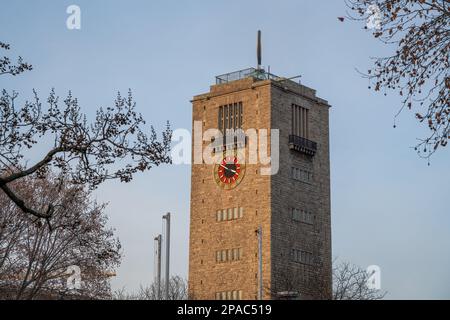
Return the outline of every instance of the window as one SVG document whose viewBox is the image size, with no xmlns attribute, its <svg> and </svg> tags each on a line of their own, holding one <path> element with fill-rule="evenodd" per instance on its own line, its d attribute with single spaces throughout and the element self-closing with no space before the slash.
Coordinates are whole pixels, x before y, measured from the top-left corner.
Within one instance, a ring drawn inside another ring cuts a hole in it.
<svg viewBox="0 0 450 320">
<path fill-rule="evenodd" d="M 227 252 L 226 250 L 222 250 L 221 253 L 221 262 L 223 262 L 227 261 Z"/>
<path fill-rule="evenodd" d="M 294 249 L 292 251 L 292 258 L 294 262 L 310 265 L 313 265 L 314 261 L 313 260 L 313 254 L 310 252 L 302 250 Z"/>
<path fill-rule="evenodd" d="M 233 261 L 237 261 L 241 259 L 242 255 L 242 248 L 235 248 L 231 250 L 232 254 L 231 259 Z"/>
<path fill-rule="evenodd" d="M 219 222 L 235 220 L 243 218 L 244 210 L 244 208 L 240 207 L 235 207 L 233 208 L 229 208 L 221 210 L 216 211 L 216 221 Z"/>
<path fill-rule="evenodd" d="M 291 208 L 291 215 L 293 220 L 296 221 L 308 224 L 314 224 L 315 217 L 313 213 L 310 211 L 306 209 Z"/>
<path fill-rule="evenodd" d="M 242 256 L 242 249 L 240 248 L 233 248 L 231 249 L 216 251 L 216 263 L 228 262 L 237 261 L 241 260 Z"/>
<path fill-rule="evenodd" d="M 247 141 L 244 131 L 242 130 L 243 120 L 243 106 L 242 102 L 233 103 L 219 106 L 218 115 L 218 129 L 222 135 L 221 139 L 212 138 L 211 140 L 213 148 L 213 153 L 220 152 L 230 149 L 236 149 L 245 148 Z"/>
<path fill-rule="evenodd" d="M 233 209 L 233 219 L 238 219 L 239 217 L 238 212 L 238 208 L 236 207 L 234 208 Z"/>
<path fill-rule="evenodd" d="M 302 137 L 306 139 L 310 138 L 309 137 L 309 110 L 306 108 L 293 104 L 292 105 L 292 117 L 291 115 L 292 121 L 292 135 L 294 135 Z"/>
<path fill-rule="evenodd" d="M 235 103 L 224 105 L 219 107 L 218 120 L 218 128 L 224 135 L 227 129 L 234 129 L 234 130 L 242 128 L 243 118 L 243 107 L 242 102 Z"/>
<path fill-rule="evenodd" d="M 291 170 L 291 177 L 295 180 L 307 183 L 311 183 L 313 180 L 313 175 L 312 171 L 301 168 L 296 167 L 292 167 Z"/>
<path fill-rule="evenodd" d="M 216 292 L 215 296 L 216 300 L 242 300 L 242 290 L 232 290 L 230 291 Z"/>
<path fill-rule="evenodd" d="M 221 260 L 221 256 L 220 251 L 216 251 L 216 261 L 218 264 Z"/>
</svg>

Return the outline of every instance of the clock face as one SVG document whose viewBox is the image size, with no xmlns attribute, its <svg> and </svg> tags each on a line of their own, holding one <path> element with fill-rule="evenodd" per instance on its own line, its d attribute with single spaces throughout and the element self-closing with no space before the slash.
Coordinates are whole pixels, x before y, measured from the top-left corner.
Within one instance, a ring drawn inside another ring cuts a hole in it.
<svg viewBox="0 0 450 320">
<path fill-rule="evenodd" d="M 244 176 L 245 172 L 245 164 L 239 162 L 238 156 L 227 156 L 221 161 L 215 165 L 214 172 L 214 176 L 216 181 L 218 185 L 227 190 L 231 189 L 237 186 L 242 180 Z"/>
</svg>

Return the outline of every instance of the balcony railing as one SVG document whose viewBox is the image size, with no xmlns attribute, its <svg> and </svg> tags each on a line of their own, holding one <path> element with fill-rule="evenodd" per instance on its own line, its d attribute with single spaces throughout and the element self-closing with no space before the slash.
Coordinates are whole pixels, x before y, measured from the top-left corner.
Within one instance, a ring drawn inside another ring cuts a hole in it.
<svg viewBox="0 0 450 320">
<path fill-rule="evenodd" d="M 317 143 L 302 137 L 294 135 L 289 135 L 289 148 L 296 151 L 312 156 L 314 156 L 317 150 Z"/>
</svg>

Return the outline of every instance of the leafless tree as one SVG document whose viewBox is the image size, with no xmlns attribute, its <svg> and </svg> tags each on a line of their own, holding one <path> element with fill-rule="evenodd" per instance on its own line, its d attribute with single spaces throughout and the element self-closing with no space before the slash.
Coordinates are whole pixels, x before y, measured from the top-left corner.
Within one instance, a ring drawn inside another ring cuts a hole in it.
<svg viewBox="0 0 450 320">
<path fill-rule="evenodd" d="M 28 199 L 20 195 L 12 186 L 14 182 L 29 176 L 40 177 L 50 170 L 61 173 L 72 184 L 86 185 L 92 190 L 107 179 L 117 179 L 123 182 L 129 182 L 135 173 L 146 170 L 164 163 L 170 163 L 170 147 L 171 131 L 168 124 L 162 135 L 162 140 L 158 140 L 155 130 L 151 127 L 149 135 L 142 130 L 145 123 L 143 118 L 135 109 L 135 104 L 131 92 L 125 98 L 118 94 L 113 106 L 98 109 L 94 121 L 89 122 L 87 116 L 82 112 L 77 99 L 70 93 L 62 102 L 53 89 L 44 105 L 35 90 L 33 99 L 20 105 L 17 92 L 9 92 L 2 90 L 0 97 L 0 189 L 24 212 L 35 217 L 49 220 L 55 211 L 55 205 L 50 202 L 39 209 L 33 207 Z M 19 58 L 16 64 L 6 57 L 0 60 L 0 76 L 15 76 L 33 67 Z M 32 148 L 46 151 L 40 160 L 29 166 L 24 155 Z M 9 50 L 9 45 L 0 42 L 0 50 Z M 52 141 L 50 147 L 47 141 Z"/>
<path fill-rule="evenodd" d="M 107 218 L 104 212 L 105 206 L 91 200 L 91 191 L 76 184 L 61 183 L 49 172 L 47 176 L 39 179 L 27 176 L 20 180 L 13 182 L 12 186 L 38 210 L 50 203 L 56 204 L 52 219 L 52 230 L 47 224 L 32 219 L 23 213 L 4 193 L 0 193 L 0 292 L 8 292 L 9 297 L 15 299 L 27 299 L 63 297 L 106 298 L 111 294 L 108 280 L 110 271 L 112 273 L 121 261 L 120 242 L 114 236 L 114 230 L 107 226 Z M 67 271 L 69 266 L 79 266 L 81 273 L 81 288 L 72 291 L 67 286 Z"/>
<path fill-rule="evenodd" d="M 347 262 L 341 262 L 335 264 L 333 268 L 333 300 L 378 300 L 383 299 L 386 294 L 386 291 L 373 289 L 368 286 L 369 275 L 366 270 L 364 270 L 357 266 Z"/>
<path fill-rule="evenodd" d="M 276 275 L 276 279 L 277 283 L 276 287 L 265 286 L 265 291 L 274 299 L 280 299 L 319 300 L 329 300 L 331 296 L 331 292 L 330 281 L 326 278 L 321 265 L 317 264 L 313 266 L 304 265 L 292 267 L 284 269 Z"/>
<path fill-rule="evenodd" d="M 133 293 L 129 293 L 123 288 L 114 292 L 113 299 L 118 300 L 159 300 L 158 295 L 158 286 L 156 282 L 152 282 L 148 287 L 141 286 L 137 292 Z M 188 299 L 187 284 L 186 280 L 179 276 L 174 276 L 170 278 L 169 285 L 169 300 L 184 300 Z M 165 298 L 164 297 L 164 283 L 162 282 L 160 287 L 160 291 L 162 296 L 161 299 Z"/>
<path fill-rule="evenodd" d="M 384 298 L 386 292 L 382 290 L 371 289 L 368 285 L 369 275 L 366 271 L 359 267 L 348 262 L 338 262 L 335 259 L 332 270 L 333 275 L 332 286 L 332 294 L 330 291 L 329 281 L 325 278 L 320 265 L 315 263 L 314 267 L 305 265 L 304 270 L 298 267 L 284 270 L 286 272 L 280 272 L 277 276 L 278 285 L 276 289 L 271 291 L 271 296 L 277 299 L 303 299 L 325 300 L 329 299 L 338 300 L 378 300 Z"/>
<path fill-rule="evenodd" d="M 446 146 L 450 137 L 450 106 L 449 102 L 450 84 L 449 63 L 450 41 L 450 1 L 444 0 L 345 0 L 348 6 L 355 13 L 349 18 L 365 22 L 369 19 L 374 37 L 380 39 L 383 43 L 396 47 L 395 52 L 391 55 L 386 57 L 374 58 L 374 68 L 363 74 L 373 83 L 374 90 L 379 91 L 395 90 L 403 97 L 401 107 L 397 115 L 404 109 L 414 110 L 416 117 L 420 123 L 425 123 L 430 131 L 428 136 L 419 140 L 415 148 L 421 157 L 429 158 L 438 148 Z"/>
<path fill-rule="evenodd" d="M 11 275 L 14 275 L 20 272 L 20 257 L 17 256 L 17 247 L 22 238 L 24 230 L 25 232 L 26 221 L 26 217 L 22 215 L 17 215 L 17 207 L 10 201 L 4 201 L 6 196 L 2 195 L 0 198 L 0 279 L 4 279 Z"/>
</svg>

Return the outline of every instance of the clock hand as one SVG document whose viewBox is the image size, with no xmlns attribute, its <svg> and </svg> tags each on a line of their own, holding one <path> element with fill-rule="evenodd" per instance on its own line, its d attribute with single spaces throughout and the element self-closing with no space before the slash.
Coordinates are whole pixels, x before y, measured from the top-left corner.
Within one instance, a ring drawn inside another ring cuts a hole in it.
<svg viewBox="0 0 450 320">
<path fill-rule="evenodd" d="M 227 167 L 222 164 L 220 164 L 220 166 L 227 170 L 228 170 L 236 174 L 237 172 L 234 170 Z"/>
</svg>

